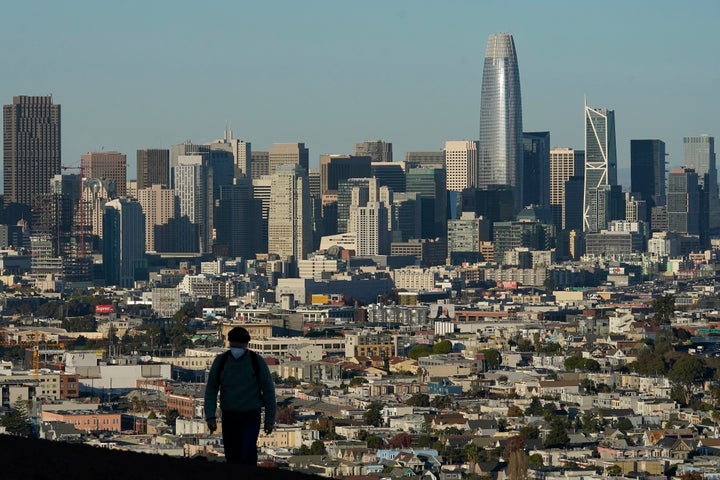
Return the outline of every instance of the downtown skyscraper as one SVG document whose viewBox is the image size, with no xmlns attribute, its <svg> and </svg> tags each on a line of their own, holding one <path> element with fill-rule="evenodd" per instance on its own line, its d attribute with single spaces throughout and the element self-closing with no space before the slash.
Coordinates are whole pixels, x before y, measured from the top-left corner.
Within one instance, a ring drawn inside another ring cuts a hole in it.
<svg viewBox="0 0 720 480">
<path fill-rule="evenodd" d="M 631 192 L 640 194 L 641 199 L 646 201 L 648 215 L 653 207 L 665 205 L 666 190 L 665 186 L 666 176 L 665 161 L 666 151 L 664 142 L 657 139 L 632 139 L 631 144 Z"/>
<path fill-rule="evenodd" d="M 54 104 L 51 96 L 14 96 L 12 104 L 3 106 L 4 157 L 3 171 L 4 175 L 4 201 L 6 205 L 13 203 L 29 206 L 34 205 L 41 196 L 50 193 L 50 180 L 61 172 L 61 126 L 60 105 Z"/>
<path fill-rule="evenodd" d="M 720 228 L 720 200 L 718 196 L 718 177 L 714 144 L 714 137 L 707 135 L 700 135 L 691 137 L 684 137 L 683 141 L 685 166 L 694 170 L 698 177 L 698 183 L 702 190 L 702 200 L 703 216 L 701 220 L 703 229 L 710 233 L 716 234 Z"/>
<path fill-rule="evenodd" d="M 603 108 L 593 108 L 585 104 L 584 111 L 585 135 L 584 197 L 583 206 L 583 231 L 593 233 L 606 229 L 609 221 L 618 218 L 617 205 L 617 163 L 615 133 L 615 122 L 614 111 Z"/>
<path fill-rule="evenodd" d="M 484 62 L 482 83 L 478 167 L 478 186 L 485 187 L 492 185 L 508 185 L 512 187 L 516 212 L 523 206 L 522 192 L 523 178 L 523 139 L 521 93 L 518 64 L 513 37 L 507 33 L 489 35 Z"/>
</svg>

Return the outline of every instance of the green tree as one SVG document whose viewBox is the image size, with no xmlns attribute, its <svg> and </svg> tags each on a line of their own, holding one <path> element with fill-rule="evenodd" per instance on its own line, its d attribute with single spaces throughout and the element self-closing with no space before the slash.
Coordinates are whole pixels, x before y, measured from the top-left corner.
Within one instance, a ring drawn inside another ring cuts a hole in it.
<svg viewBox="0 0 720 480">
<path fill-rule="evenodd" d="M 653 318 L 653 323 L 656 325 L 664 325 L 670 323 L 671 320 L 674 314 L 675 304 L 675 297 L 671 294 L 665 294 L 652 300 L 652 306 L 655 312 Z"/>
<path fill-rule="evenodd" d="M 428 356 L 433 353 L 433 349 L 428 345 L 418 344 L 411 348 L 408 353 L 408 357 L 414 360 L 418 360 L 419 358 Z"/>
<path fill-rule="evenodd" d="M 169 409 L 165 414 L 165 423 L 169 426 L 173 428 L 173 431 L 175 431 L 175 427 L 176 421 L 180 416 L 179 410 L 175 409 Z"/>
<path fill-rule="evenodd" d="M 381 413 L 384 405 L 380 402 L 371 402 L 368 406 L 364 415 L 365 424 L 373 426 L 378 427 L 382 426 L 383 422 L 382 414 Z"/>
<path fill-rule="evenodd" d="M 368 448 L 375 449 L 379 448 L 383 444 L 383 440 L 382 437 L 375 435 L 368 435 L 365 439 Z"/>
<path fill-rule="evenodd" d="M 664 375 L 668 371 L 662 354 L 654 351 L 644 350 L 638 355 L 637 361 L 631 364 L 631 369 L 641 375 Z"/>
<path fill-rule="evenodd" d="M 409 406 L 426 407 L 430 407 L 430 402 L 429 395 L 422 393 L 418 393 L 411 396 L 405 403 Z"/>
<path fill-rule="evenodd" d="M 689 355 L 683 355 L 673 364 L 668 373 L 668 379 L 683 389 L 684 393 L 684 402 L 686 405 L 690 403 L 693 385 L 709 377 L 709 370 L 699 358 Z"/>
<path fill-rule="evenodd" d="M 581 426 L 583 430 L 590 432 L 598 432 L 602 429 L 602 425 L 596 416 L 591 411 L 587 411 L 581 418 Z"/>
<path fill-rule="evenodd" d="M 535 348 L 532 341 L 526 338 L 519 338 L 516 343 L 517 345 L 517 350 L 520 352 L 530 352 L 535 350 Z"/>
<path fill-rule="evenodd" d="M 1 419 L 0 424 L 7 429 L 5 430 L 10 434 L 25 437 L 29 437 L 31 432 L 31 424 L 27 409 L 27 401 L 18 398 L 11 409 L 8 415 L 7 415 Z"/>
<path fill-rule="evenodd" d="M 541 455 L 536 453 L 537 454 L 530 455 L 528 458 L 528 467 L 533 469 L 537 469 L 543 466 L 544 463 Z"/>
<path fill-rule="evenodd" d="M 625 417 L 621 417 L 618 421 L 616 427 L 616 428 L 624 433 L 628 431 L 633 429 L 634 427 L 632 423 L 629 419 Z"/>
<path fill-rule="evenodd" d="M 564 365 L 566 370 L 571 371 L 578 369 L 580 364 L 583 358 L 579 355 L 572 355 L 574 356 L 567 357 L 564 361 Z"/>
<path fill-rule="evenodd" d="M 446 395 L 439 395 L 434 397 L 430 403 L 430 407 L 431 406 L 438 409 L 447 409 L 452 403 L 451 399 Z"/>
<path fill-rule="evenodd" d="M 551 425 L 551 429 L 544 442 L 544 448 L 566 448 L 569 443 L 569 438 L 565 426 L 562 421 L 554 420 Z"/>
<path fill-rule="evenodd" d="M 320 440 L 315 440 L 311 445 L 309 450 L 309 454 L 312 455 L 323 455 L 327 453 L 326 450 L 324 442 Z"/>
<path fill-rule="evenodd" d="M 543 407 L 542 403 L 538 397 L 533 397 L 530 404 L 525 411 L 526 415 L 531 416 L 538 416 L 543 414 Z"/>
<path fill-rule="evenodd" d="M 63 319 L 61 324 L 63 329 L 64 328 L 70 332 L 92 332 L 96 331 L 96 322 L 93 315 L 87 315 L 87 316 L 67 318 Z"/>
<path fill-rule="evenodd" d="M 539 348 L 539 353 L 547 354 L 550 355 L 554 355 L 562 353 L 562 347 L 559 343 L 553 342 L 547 342 Z"/>
<path fill-rule="evenodd" d="M 499 351 L 494 349 L 485 349 L 480 351 L 484 356 L 486 368 L 488 370 L 492 370 L 497 369 L 501 365 L 502 359 L 501 355 Z"/>
<path fill-rule="evenodd" d="M 622 468 L 618 465 L 612 465 L 608 467 L 606 467 L 606 474 L 609 476 L 621 476 L 622 474 Z"/>
<path fill-rule="evenodd" d="M 540 432 L 538 426 L 528 425 L 524 425 L 519 431 L 519 436 L 526 440 L 533 439 L 538 439 L 540 436 Z"/>
<path fill-rule="evenodd" d="M 446 354 L 452 352 L 453 348 L 452 342 L 448 340 L 443 340 L 434 344 L 432 348 L 433 354 Z"/>
</svg>

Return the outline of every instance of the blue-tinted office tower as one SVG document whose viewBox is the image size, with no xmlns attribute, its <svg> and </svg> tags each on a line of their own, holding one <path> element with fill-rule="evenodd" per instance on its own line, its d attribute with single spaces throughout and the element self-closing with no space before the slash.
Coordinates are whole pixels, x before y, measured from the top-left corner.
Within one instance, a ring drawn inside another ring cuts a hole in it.
<svg viewBox="0 0 720 480">
<path fill-rule="evenodd" d="M 447 196 L 445 168 L 414 168 L 406 171 L 406 192 L 418 192 L 421 205 L 422 225 L 421 230 L 422 238 L 445 238 L 447 234 Z"/>
<path fill-rule="evenodd" d="M 123 197 L 106 202 L 103 218 L 103 266 L 105 273 L 105 280 L 107 285 L 115 285 L 125 288 L 133 287 L 134 281 L 144 275 L 146 269 L 145 246 L 145 217 L 139 202 Z"/>
<path fill-rule="evenodd" d="M 718 197 L 718 177 L 716 161 L 716 155 L 714 149 L 714 138 L 706 134 L 692 137 L 685 137 L 683 141 L 685 166 L 694 170 L 698 177 L 698 183 L 701 188 L 701 194 L 703 213 L 701 220 L 701 229 L 713 234 L 717 234 L 720 227 L 720 201 Z"/>
<path fill-rule="evenodd" d="M 523 147 L 521 93 L 518 64 L 513 37 L 509 33 L 490 34 L 486 50 L 483 71 L 481 98 L 480 133 L 479 138 L 478 187 L 484 187 L 491 185 L 510 185 L 513 189 L 515 210 L 519 211 L 524 204 L 522 196 L 523 176 Z"/>
<path fill-rule="evenodd" d="M 631 144 L 631 192 L 640 194 L 642 200 L 646 201 L 648 215 L 653 207 L 665 205 L 665 143 L 657 139 L 632 139 Z"/>
<path fill-rule="evenodd" d="M 535 205 L 550 206 L 550 132 L 523 132 L 523 191 L 522 195 L 524 205 Z"/>
<path fill-rule="evenodd" d="M 253 207 L 253 195 L 252 182 L 249 177 L 241 177 L 236 179 L 234 185 L 224 185 L 220 187 L 220 197 L 217 201 L 217 206 L 215 219 L 216 241 L 214 247 L 216 254 L 224 254 L 224 256 L 250 258 L 256 253 L 255 236 L 253 231 L 256 224 Z"/>
</svg>

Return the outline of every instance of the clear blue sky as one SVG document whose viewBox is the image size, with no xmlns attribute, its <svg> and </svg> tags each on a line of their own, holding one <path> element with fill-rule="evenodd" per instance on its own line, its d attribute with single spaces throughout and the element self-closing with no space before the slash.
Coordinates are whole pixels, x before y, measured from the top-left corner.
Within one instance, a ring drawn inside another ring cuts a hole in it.
<svg viewBox="0 0 720 480">
<path fill-rule="evenodd" d="M 553 146 L 583 147 L 583 95 L 591 106 L 615 109 L 619 168 L 628 168 L 630 138 L 660 138 L 666 142 L 671 166 L 682 164 L 682 137 L 704 133 L 719 137 L 720 77 L 720 2 L 712 0 L 686 2 L 655 0 L 591 2 L 575 1 L 379 1 L 171 1 L 6 1 L 0 10 L 3 19 L 0 31 L 0 102 L 11 103 L 13 95 L 51 94 L 62 107 L 63 165 L 77 165 L 82 153 L 103 148 L 128 154 L 129 178 L 135 178 L 135 149 L 168 146 L 189 139 L 200 143 L 220 137 L 226 121 L 231 122 L 236 137 L 251 141 L 254 150 L 267 150 L 272 142 L 304 141 L 310 150 L 312 168 L 322 153 L 351 153 L 355 142 L 371 139 L 392 141 L 397 161 L 403 159 L 405 151 L 442 149 L 445 139 L 477 139 L 483 56 L 488 34 L 509 31 L 515 38 L 521 77 L 525 131 L 550 130 Z"/>
</svg>

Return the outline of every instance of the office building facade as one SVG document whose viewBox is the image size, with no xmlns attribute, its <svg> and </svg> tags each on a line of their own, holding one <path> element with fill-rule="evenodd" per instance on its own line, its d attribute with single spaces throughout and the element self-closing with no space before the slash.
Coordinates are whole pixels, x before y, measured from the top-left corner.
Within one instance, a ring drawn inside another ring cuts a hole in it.
<svg viewBox="0 0 720 480">
<path fill-rule="evenodd" d="M 605 198 L 602 193 L 598 193 L 598 191 L 617 184 L 617 163 L 615 133 L 615 122 L 614 111 L 603 108 L 596 108 L 590 107 L 586 104 L 584 109 L 585 129 L 584 197 L 583 206 L 583 230 L 587 232 L 598 232 L 607 228 L 607 221 L 612 220 L 611 215 L 603 211 L 604 205 L 596 203 L 601 198 Z"/>
<path fill-rule="evenodd" d="M 306 169 L 297 164 L 281 164 L 271 176 L 271 198 L 268 221 L 268 253 L 279 255 L 281 259 L 291 259 L 296 262 L 305 258 L 312 248 L 312 232 L 311 211 L 309 187 Z"/>
<path fill-rule="evenodd" d="M 142 276 L 146 267 L 145 246 L 145 218 L 140 204 L 136 201 L 122 197 L 106 202 L 103 220 L 103 264 L 106 284 L 129 288 L 134 285 L 134 281 Z"/>
<path fill-rule="evenodd" d="M 513 189 L 516 212 L 524 205 L 522 197 L 523 173 L 522 109 L 519 70 L 514 41 L 512 35 L 505 33 L 490 35 L 486 49 L 482 80 L 479 149 L 478 187 L 493 185 L 510 185 Z"/>
<path fill-rule="evenodd" d="M 566 192 L 566 182 L 572 177 L 578 177 L 583 179 L 584 169 L 584 151 L 565 147 L 560 147 L 551 149 L 550 154 L 550 166 L 549 181 L 550 185 L 549 196 L 550 207 L 553 214 L 553 219 L 554 223 L 558 229 L 567 229 L 565 216 L 566 216 L 565 202 Z M 580 226 L 575 228 L 582 228 L 582 190 L 581 190 L 579 211 L 581 216 Z"/>
<path fill-rule="evenodd" d="M 667 206 L 668 231 L 689 235 L 700 235 L 701 206 L 701 198 L 698 175 L 693 169 L 684 167 L 671 170 L 668 179 Z"/>
<path fill-rule="evenodd" d="M 367 178 L 371 176 L 371 156 L 333 155 L 320 155 L 320 196 L 328 193 L 337 192 L 339 182 L 352 178 Z"/>
<path fill-rule="evenodd" d="M 61 172 L 61 106 L 53 103 L 52 96 L 14 96 L 12 104 L 3 105 L 3 125 L 4 147 L 3 167 L 4 201 L 6 205 L 13 203 L 29 206 L 33 206 L 40 197 L 50 192 L 50 180 Z"/>
<path fill-rule="evenodd" d="M 550 206 L 550 151 L 551 147 L 550 138 L 550 132 L 523 132 L 523 179 L 522 190 L 523 206 L 534 205 Z"/>
<path fill-rule="evenodd" d="M 372 162 L 393 162 L 392 143 L 379 140 L 375 141 L 367 141 L 355 144 L 355 148 L 354 152 L 355 156 L 370 156 Z"/>
<path fill-rule="evenodd" d="M 127 192 L 127 162 L 126 155 L 115 151 L 101 151 L 99 152 L 91 152 L 81 155 L 81 167 L 85 178 L 98 178 L 112 180 L 115 184 L 116 194 L 120 197 L 126 196 Z"/>
<path fill-rule="evenodd" d="M 648 215 L 653 207 L 664 205 L 666 196 L 665 143 L 657 139 L 632 139 L 631 144 L 631 191 L 640 195 L 640 199 L 646 202 Z"/>
<path fill-rule="evenodd" d="M 478 171 L 478 141 L 461 140 L 463 141 L 446 141 L 444 150 L 447 184 L 447 189 L 453 191 L 460 192 L 464 189 L 476 186 Z"/>
<path fill-rule="evenodd" d="M 166 251 L 175 249 L 166 247 L 171 245 L 174 237 L 171 227 L 176 216 L 176 199 L 174 190 L 168 188 L 164 185 L 154 184 L 152 186 L 138 190 L 137 197 L 142 209 L 145 219 L 146 230 L 145 235 L 145 244 L 147 251 Z M 164 247 L 157 248 L 160 244 Z M 156 246 L 156 237 L 158 241 Z"/>
<path fill-rule="evenodd" d="M 309 169 L 309 152 L 304 143 L 274 143 L 271 147 L 268 153 L 268 174 L 273 174 L 278 166 L 288 164 L 298 165 L 302 167 L 306 173 Z"/>
<path fill-rule="evenodd" d="M 162 185 L 166 187 L 170 187 L 170 151 L 167 149 L 138 149 L 136 153 L 136 178 L 138 190 L 149 188 L 153 185 Z"/>
</svg>

